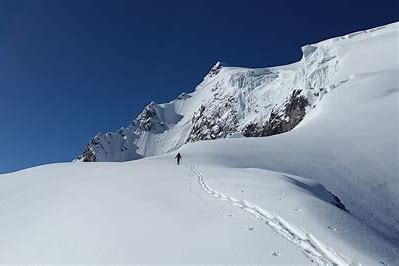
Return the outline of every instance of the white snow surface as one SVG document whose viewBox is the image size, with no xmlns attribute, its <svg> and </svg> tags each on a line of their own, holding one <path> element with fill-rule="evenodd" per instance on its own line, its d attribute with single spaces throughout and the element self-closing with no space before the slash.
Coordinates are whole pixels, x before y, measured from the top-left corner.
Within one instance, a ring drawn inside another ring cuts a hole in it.
<svg viewBox="0 0 399 266">
<path fill-rule="evenodd" d="M 178 149 L 183 157 L 182 166 L 174 165 L 175 152 L 127 162 L 66 163 L 46 165 L 0 176 L 0 263 L 200 263 L 356 265 L 399 264 L 399 123 L 399 22 L 386 26 L 335 38 L 303 48 L 304 56 L 301 62 L 292 65 L 258 70 L 224 67 L 217 73 L 210 73 L 193 93 L 181 95 L 177 100 L 156 107 L 158 117 L 156 133 L 147 132 L 138 134 L 128 128 L 120 135 L 120 144 L 137 147 L 135 155 L 117 155 L 116 160 L 121 161 Z M 192 143 L 182 146 L 192 119 L 187 114 L 194 113 L 201 104 L 212 99 L 208 93 L 216 83 L 220 84 L 220 95 L 242 94 L 242 125 L 248 120 L 264 119 L 268 112 L 254 112 L 257 105 L 280 101 L 295 83 L 305 94 L 321 88 L 327 93 L 316 98 L 309 97 L 315 105 L 295 129 L 286 133 L 262 138 L 245 138 L 233 133 L 230 138 Z M 338 198 L 348 211 L 338 208 Z M 101 135 L 105 140 L 111 136 Z"/>
</svg>

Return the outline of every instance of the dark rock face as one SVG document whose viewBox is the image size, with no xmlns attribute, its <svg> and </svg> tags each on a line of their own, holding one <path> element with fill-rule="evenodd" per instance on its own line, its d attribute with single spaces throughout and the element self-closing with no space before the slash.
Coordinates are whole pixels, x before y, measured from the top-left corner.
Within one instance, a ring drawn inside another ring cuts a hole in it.
<svg viewBox="0 0 399 266">
<path fill-rule="evenodd" d="M 248 123 L 241 131 L 238 127 L 238 120 L 236 107 L 238 103 L 236 98 L 232 96 L 222 99 L 218 99 L 216 94 L 215 100 L 223 103 L 211 109 L 203 105 L 199 109 L 193 116 L 192 121 L 192 128 L 186 142 L 193 142 L 201 140 L 209 140 L 221 138 L 225 138 L 229 133 L 239 133 L 247 137 L 258 137 L 269 136 L 286 132 L 292 129 L 302 121 L 306 113 L 306 108 L 309 104 L 307 99 L 301 94 L 301 90 L 294 90 L 280 111 L 272 111 L 269 120 L 263 123 Z"/>
<path fill-rule="evenodd" d="M 238 123 L 237 112 L 235 108 L 237 101 L 234 97 L 229 97 L 226 99 L 216 99 L 216 100 L 224 103 L 219 105 L 215 108 L 209 111 L 203 104 L 199 109 L 193 116 L 192 121 L 192 127 L 189 135 L 186 142 L 193 142 L 201 140 L 209 140 L 221 138 L 225 138 L 228 134 L 233 132 L 237 132 L 237 125 Z"/>
<path fill-rule="evenodd" d="M 301 94 L 300 96 L 301 90 L 294 90 L 286 104 L 284 106 L 283 111 L 278 113 L 273 110 L 268 121 L 262 125 L 256 124 L 251 123 L 244 127 L 242 134 L 247 137 L 258 137 L 269 136 L 286 132 L 292 129 L 301 122 L 306 113 L 306 108 L 309 104 L 307 99 Z"/>
<path fill-rule="evenodd" d="M 167 125 L 164 124 L 158 116 L 157 109 L 158 106 L 155 103 L 151 102 L 148 106 L 147 105 L 143 111 L 133 123 L 133 127 L 134 126 L 139 129 L 146 131 L 150 131 L 156 133 L 161 133 L 168 129 Z"/>
<path fill-rule="evenodd" d="M 79 159 L 84 159 L 81 161 L 86 162 L 96 162 L 97 160 L 96 156 L 95 155 L 95 154 L 92 149 L 89 148 L 91 147 L 87 147 L 83 152 L 78 158 Z"/>
<path fill-rule="evenodd" d="M 95 154 L 93 150 L 93 147 L 100 144 L 97 138 L 95 136 L 86 147 L 84 151 L 77 157 L 77 160 L 80 160 L 84 162 L 93 162 L 97 161 L 96 155 Z"/>
</svg>

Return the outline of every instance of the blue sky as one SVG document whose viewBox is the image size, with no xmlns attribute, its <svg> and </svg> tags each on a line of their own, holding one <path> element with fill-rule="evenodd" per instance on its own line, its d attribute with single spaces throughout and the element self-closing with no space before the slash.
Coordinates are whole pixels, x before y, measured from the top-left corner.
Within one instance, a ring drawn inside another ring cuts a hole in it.
<svg viewBox="0 0 399 266">
<path fill-rule="evenodd" d="M 7 172 L 45 163 L 69 161 L 79 154 L 86 144 L 98 131 L 108 132 L 130 124 L 143 107 L 152 100 L 159 103 L 171 100 L 184 91 L 191 92 L 218 59 L 234 66 L 260 67 L 286 64 L 299 60 L 301 56 L 300 46 L 331 37 L 398 21 L 398 1 L 280 1 L 143 1 L 123 0 L 103 1 L 11 0 L 0 3 L 0 173 Z"/>
</svg>

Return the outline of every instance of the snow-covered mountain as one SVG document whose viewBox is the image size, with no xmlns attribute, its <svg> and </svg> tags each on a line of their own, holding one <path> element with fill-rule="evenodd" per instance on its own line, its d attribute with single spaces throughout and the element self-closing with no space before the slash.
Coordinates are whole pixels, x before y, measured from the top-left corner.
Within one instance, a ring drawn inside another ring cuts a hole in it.
<svg viewBox="0 0 399 266">
<path fill-rule="evenodd" d="M 122 161 L 166 153 L 177 149 L 186 143 L 202 140 L 225 138 L 232 135 L 249 137 L 266 136 L 282 133 L 291 130 L 302 120 L 305 115 L 315 108 L 324 96 L 340 84 L 348 80 L 351 76 L 340 76 L 338 79 L 337 74 L 345 65 L 341 53 L 349 43 L 374 36 L 373 29 L 358 36 L 350 35 L 331 39 L 315 44 L 302 47 L 303 55 L 301 61 L 290 65 L 257 69 L 253 69 L 234 67 L 227 67 L 218 62 L 214 65 L 204 79 L 195 89 L 193 93 L 183 93 L 171 102 L 162 104 L 150 103 L 129 127 L 119 129 L 116 133 L 97 134 L 90 142 L 84 151 L 77 159 L 81 161 Z"/>
<path fill-rule="evenodd" d="M 137 159 L 147 155 L 163 154 L 126 162 L 63 163 L 42 166 L 0 176 L 0 263 L 205 263 L 355 265 L 399 265 L 399 22 L 389 25 L 336 38 L 303 48 L 304 56 L 300 62 L 287 66 L 256 70 L 227 67 L 217 64 L 193 93 L 180 95 L 176 100 L 166 104 L 149 104 L 129 128 L 96 137 L 79 160 L 91 161 Z M 182 153 L 182 166 L 174 164 L 174 149 Z M 274 136 L 252 138 L 244 136 Z M 283 134 L 275 134 L 294 128 Z"/>
</svg>

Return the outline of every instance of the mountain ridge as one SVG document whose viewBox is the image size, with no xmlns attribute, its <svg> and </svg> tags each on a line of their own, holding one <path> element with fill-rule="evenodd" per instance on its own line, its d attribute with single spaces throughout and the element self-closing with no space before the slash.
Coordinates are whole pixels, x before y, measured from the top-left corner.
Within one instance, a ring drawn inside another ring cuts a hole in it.
<svg viewBox="0 0 399 266">
<path fill-rule="evenodd" d="M 183 93 L 168 103 L 158 104 L 151 102 L 127 128 L 122 128 L 113 133 L 98 133 L 74 161 L 123 161 L 137 159 L 148 156 L 157 155 L 176 150 L 186 143 L 204 140 L 209 140 L 233 136 L 258 137 L 269 136 L 286 132 L 294 128 L 315 108 L 325 95 L 340 85 L 348 81 L 352 76 L 336 77 L 342 66 L 338 51 L 348 42 L 358 41 L 367 38 L 371 38 L 374 33 L 387 27 L 394 28 L 397 23 L 392 24 L 328 39 L 315 44 L 306 45 L 301 48 L 303 53 L 302 59 L 296 63 L 281 66 L 262 68 L 251 68 L 229 67 L 219 61 L 212 67 L 199 85 L 190 93 Z"/>
</svg>

